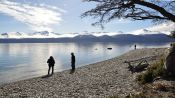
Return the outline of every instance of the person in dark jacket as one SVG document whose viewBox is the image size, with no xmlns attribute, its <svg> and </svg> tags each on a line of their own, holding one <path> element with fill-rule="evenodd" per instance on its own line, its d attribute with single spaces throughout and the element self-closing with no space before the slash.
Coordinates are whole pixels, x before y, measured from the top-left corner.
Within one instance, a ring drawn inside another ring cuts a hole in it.
<svg viewBox="0 0 175 98">
<path fill-rule="evenodd" d="M 76 70 L 75 69 L 75 57 L 74 53 L 71 53 L 71 63 L 72 71 Z"/>
<path fill-rule="evenodd" d="M 48 72 L 48 76 L 50 72 L 50 70 L 52 67 L 52 75 L 54 72 L 54 67 L 55 61 L 53 57 L 54 56 L 50 56 L 50 57 L 47 61 L 49 67 Z"/>
<path fill-rule="evenodd" d="M 134 46 L 136 51 L 136 44 Z"/>
</svg>

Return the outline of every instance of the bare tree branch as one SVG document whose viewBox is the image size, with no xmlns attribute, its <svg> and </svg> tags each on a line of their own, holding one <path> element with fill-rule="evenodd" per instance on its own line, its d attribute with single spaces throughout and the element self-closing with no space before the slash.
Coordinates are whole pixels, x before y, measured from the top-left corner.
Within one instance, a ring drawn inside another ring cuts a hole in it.
<svg viewBox="0 0 175 98">
<path fill-rule="evenodd" d="M 91 16 L 94 18 L 98 18 L 100 20 L 94 23 L 95 25 L 98 24 L 100 24 L 101 25 L 115 19 L 125 18 L 133 20 L 148 20 L 159 21 L 163 20 L 167 21 L 171 21 L 175 22 L 175 14 L 174 16 L 175 10 L 175 1 L 165 1 L 167 2 L 162 1 L 158 1 L 152 0 L 153 1 L 137 0 L 83 0 L 86 2 L 95 2 L 97 3 L 96 7 L 82 14 L 82 17 Z"/>
</svg>

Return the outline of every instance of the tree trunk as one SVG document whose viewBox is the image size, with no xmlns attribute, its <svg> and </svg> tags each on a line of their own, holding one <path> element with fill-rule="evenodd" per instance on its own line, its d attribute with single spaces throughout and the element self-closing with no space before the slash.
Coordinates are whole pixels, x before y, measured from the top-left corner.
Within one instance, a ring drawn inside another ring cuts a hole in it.
<svg viewBox="0 0 175 98">
<path fill-rule="evenodd" d="M 166 59 L 165 69 L 166 69 L 168 73 L 170 73 L 175 76 L 175 43 L 173 46 L 172 44 L 168 55 Z"/>
<path fill-rule="evenodd" d="M 167 11 L 163 8 L 159 6 L 152 3 L 146 2 L 142 0 L 133 0 L 134 3 L 137 4 L 150 8 L 155 10 L 159 12 L 160 12 L 160 14 L 164 16 L 165 17 L 166 17 L 170 20 L 174 22 L 175 22 L 175 15 L 172 14 Z"/>
</svg>

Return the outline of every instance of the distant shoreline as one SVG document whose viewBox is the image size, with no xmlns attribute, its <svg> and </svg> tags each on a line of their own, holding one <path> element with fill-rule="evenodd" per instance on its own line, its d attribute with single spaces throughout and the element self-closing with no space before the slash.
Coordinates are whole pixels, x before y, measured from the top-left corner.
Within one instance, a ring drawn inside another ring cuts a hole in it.
<svg viewBox="0 0 175 98">
<path fill-rule="evenodd" d="M 148 43 L 155 42 L 159 43 L 162 42 L 160 43 L 167 42 L 175 42 L 175 39 L 165 34 L 161 34 L 162 33 L 158 34 L 145 34 L 141 35 L 125 34 L 120 34 L 112 36 L 105 35 L 101 36 L 87 35 L 80 35 L 72 37 L 68 37 L 54 38 L 47 38 L 47 35 L 46 38 L 22 38 L 24 37 L 20 38 L 21 37 L 13 38 L 0 38 L 0 43 L 52 43 L 63 42 L 61 43 L 66 42 L 110 42 L 127 43 Z"/>
<path fill-rule="evenodd" d="M 127 44 L 136 44 L 134 43 L 141 44 L 163 44 L 175 42 L 175 39 L 165 41 L 160 39 L 161 40 L 149 40 L 149 39 L 146 41 L 142 40 L 144 41 L 139 40 L 137 41 L 132 40 L 134 41 L 129 40 L 131 41 L 126 40 L 120 41 L 120 39 L 116 41 L 117 40 L 104 40 L 106 39 L 96 40 L 89 39 L 85 40 L 74 40 L 67 38 L 69 39 L 65 38 L 67 39 L 51 38 L 25 38 L 27 39 L 23 38 L 25 39 L 0 39 L 0 44 L 15 43 L 112 43 Z"/>
<path fill-rule="evenodd" d="M 76 71 L 72 74 L 70 74 L 70 70 L 66 70 L 61 72 L 57 72 L 53 75 L 48 77 L 44 76 L 28 79 L 6 84 L 0 85 L 0 97 L 107 97 L 117 95 L 126 95 L 130 93 L 134 93 L 139 91 L 141 89 L 137 83 L 135 82 L 135 78 L 136 74 L 131 74 L 131 73 L 127 68 L 128 64 L 124 63 L 125 60 L 131 60 L 140 58 L 145 57 L 153 56 L 154 55 L 160 58 L 160 55 L 164 55 L 167 51 L 167 48 L 146 48 L 144 49 L 132 50 L 120 56 L 107 60 L 88 65 L 77 68 Z"/>
</svg>

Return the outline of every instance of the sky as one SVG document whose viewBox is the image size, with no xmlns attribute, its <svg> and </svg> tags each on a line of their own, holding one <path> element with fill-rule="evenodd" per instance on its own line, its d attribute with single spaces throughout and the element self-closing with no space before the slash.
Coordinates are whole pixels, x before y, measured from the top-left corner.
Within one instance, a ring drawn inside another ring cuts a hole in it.
<svg viewBox="0 0 175 98">
<path fill-rule="evenodd" d="M 117 19 L 109 23 L 104 25 L 105 29 L 101 29 L 100 25 L 99 27 L 95 27 L 91 25 L 92 23 L 96 21 L 96 20 L 90 17 L 82 18 L 81 19 L 81 14 L 86 11 L 90 9 L 95 7 L 95 4 L 93 3 L 82 2 L 82 0 L 0 0 L 0 33 L 11 32 L 24 32 L 29 33 L 39 31 L 47 31 L 59 33 L 78 33 L 86 31 L 91 32 L 116 32 L 120 31 L 127 32 L 149 27 L 153 25 L 154 24 L 149 21 L 139 21 L 121 20 Z"/>
</svg>

